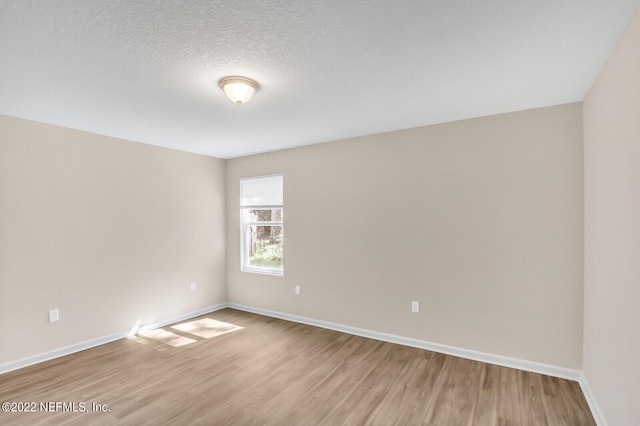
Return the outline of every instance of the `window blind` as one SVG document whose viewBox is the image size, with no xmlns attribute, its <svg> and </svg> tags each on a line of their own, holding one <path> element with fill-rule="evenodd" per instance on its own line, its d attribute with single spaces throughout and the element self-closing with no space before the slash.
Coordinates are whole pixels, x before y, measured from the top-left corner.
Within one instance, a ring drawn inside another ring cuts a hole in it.
<svg viewBox="0 0 640 426">
<path fill-rule="evenodd" d="M 283 175 L 268 176 L 249 178 L 244 178 L 240 180 L 241 187 L 240 196 L 240 207 L 282 207 L 283 203 Z"/>
</svg>

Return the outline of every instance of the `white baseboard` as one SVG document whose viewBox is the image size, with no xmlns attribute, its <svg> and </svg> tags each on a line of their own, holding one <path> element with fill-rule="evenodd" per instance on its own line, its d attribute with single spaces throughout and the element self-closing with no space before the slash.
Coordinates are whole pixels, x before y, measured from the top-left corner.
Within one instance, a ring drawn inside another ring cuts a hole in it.
<svg viewBox="0 0 640 426">
<path fill-rule="evenodd" d="M 580 377 L 578 381 L 589 406 L 591 410 L 593 416 L 598 426 L 606 426 L 608 425 L 596 400 L 587 381 L 586 377 L 582 371 Z"/>
<path fill-rule="evenodd" d="M 461 348 L 410 338 L 353 327 L 330 322 L 303 317 L 229 302 L 227 306 L 231 308 L 262 315 L 324 328 L 378 340 L 427 350 L 473 360 L 526 371 L 542 374 L 574 381 L 579 381 L 582 371 L 557 366 L 530 361 Z"/>
<path fill-rule="evenodd" d="M 7 363 L 0 364 L 0 374 L 2 374 L 15 370 L 39 363 L 105 344 L 142 332 L 144 332 L 195 317 L 219 310 L 229 306 L 225 303 L 223 303 L 163 320 L 158 322 L 143 325 L 138 327 L 134 330 L 129 330 L 111 334 L 50 351 Z"/>
</svg>

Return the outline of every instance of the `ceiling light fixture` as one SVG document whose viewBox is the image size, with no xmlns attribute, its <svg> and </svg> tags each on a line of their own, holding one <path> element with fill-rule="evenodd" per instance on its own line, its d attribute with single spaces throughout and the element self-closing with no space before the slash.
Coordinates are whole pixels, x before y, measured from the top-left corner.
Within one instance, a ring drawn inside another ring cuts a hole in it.
<svg viewBox="0 0 640 426">
<path fill-rule="evenodd" d="M 234 76 L 232 77 L 226 77 L 219 81 L 219 85 L 229 99 L 235 103 L 240 104 L 247 103 L 258 89 L 258 84 L 253 80 L 243 77 Z"/>
</svg>

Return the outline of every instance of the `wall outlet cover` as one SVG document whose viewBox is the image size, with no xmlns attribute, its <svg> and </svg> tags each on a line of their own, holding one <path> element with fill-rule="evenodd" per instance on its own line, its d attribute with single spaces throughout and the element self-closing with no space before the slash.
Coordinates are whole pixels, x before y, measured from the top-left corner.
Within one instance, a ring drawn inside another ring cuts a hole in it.
<svg viewBox="0 0 640 426">
<path fill-rule="evenodd" d="M 55 322 L 59 320 L 59 310 L 57 309 L 51 309 L 53 310 L 49 310 L 49 322 Z"/>
</svg>

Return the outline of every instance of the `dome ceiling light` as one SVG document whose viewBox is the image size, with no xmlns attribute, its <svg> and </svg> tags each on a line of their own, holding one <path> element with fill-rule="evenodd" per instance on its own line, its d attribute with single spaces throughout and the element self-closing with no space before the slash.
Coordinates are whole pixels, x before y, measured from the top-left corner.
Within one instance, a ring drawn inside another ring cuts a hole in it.
<svg viewBox="0 0 640 426">
<path fill-rule="evenodd" d="M 240 104 L 247 103 L 258 89 L 258 85 L 255 81 L 248 78 L 236 76 L 232 76 L 230 77 L 226 77 L 219 81 L 219 85 L 229 99 L 235 103 Z"/>
</svg>

